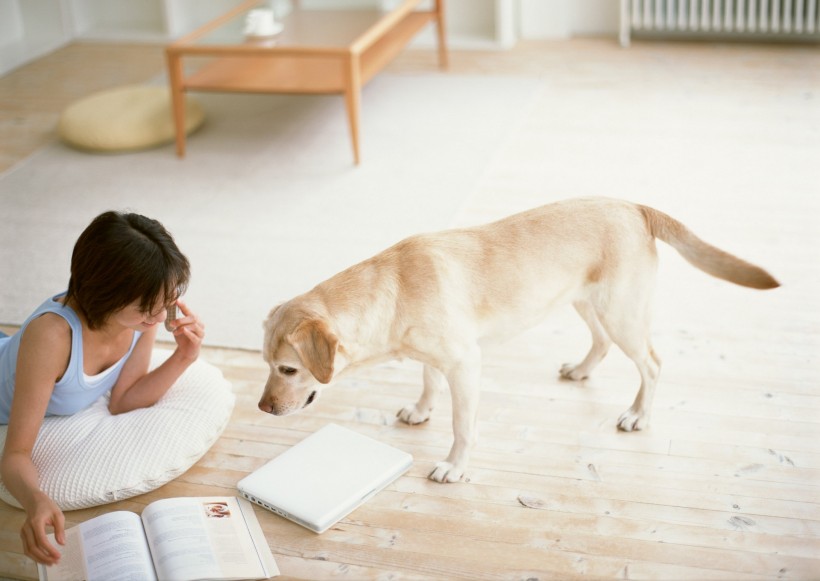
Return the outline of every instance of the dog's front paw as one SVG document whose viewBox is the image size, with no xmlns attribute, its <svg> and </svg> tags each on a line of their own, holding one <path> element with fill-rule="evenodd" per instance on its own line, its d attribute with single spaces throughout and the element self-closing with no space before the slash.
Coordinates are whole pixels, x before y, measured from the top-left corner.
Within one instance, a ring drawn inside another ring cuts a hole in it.
<svg viewBox="0 0 820 581">
<path fill-rule="evenodd" d="M 567 380 L 578 381 L 588 378 L 588 370 L 579 365 L 575 365 L 567 363 L 562 366 L 560 370 L 560 377 Z"/>
<path fill-rule="evenodd" d="M 436 464 L 436 468 L 431 472 L 428 478 L 437 482 L 444 483 L 451 483 L 460 481 L 464 475 L 464 469 L 456 466 L 449 462 L 445 461 L 441 461 Z"/>
<path fill-rule="evenodd" d="M 419 410 L 417 405 L 408 405 L 403 408 L 397 413 L 397 417 L 402 421 L 408 424 L 413 425 L 424 423 L 430 419 L 431 409 Z"/>
<path fill-rule="evenodd" d="M 649 418 L 643 411 L 630 408 L 620 416 L 617 426 L 620 430 L 628 432 L 641 430 L 648 426 Z"/>
</svg>

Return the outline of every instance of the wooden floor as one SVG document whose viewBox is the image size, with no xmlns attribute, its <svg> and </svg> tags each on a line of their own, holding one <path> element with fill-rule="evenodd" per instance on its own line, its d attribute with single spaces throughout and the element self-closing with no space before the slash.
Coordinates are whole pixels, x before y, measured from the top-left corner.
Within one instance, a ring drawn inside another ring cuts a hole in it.
<svg viewBox="0 0 820 581">
<path fill-rule="evenodd" d="M 410 472 L 321 536 L 262 510 L 256 512 L 285 579 L 820 579 L 820 377 L 818 355 L 820 276 L 816 240 L 817 202 L 807 197 L 791 200 L 778 229 L 761 226 L 767 222 L 766 205 L 734 219 L 760 223 L 765 240 L 749 254 L 791 284 L 767 293 L 731 288 L 683 266 L 661 277 L 658 324 L 652 338 L 665 362 L 649 431 L 619 434 L 614 423 L 633 398 L 639 378 L 630 363 L 614 350 L 591 378 L 579 385 L 557 379 L 560 364 L 581 358 L 590 341 L 574 312 L 562 311 L 546 323 L 485 353 L 479 442 L 466 482 L 441 486 L 425 476 L 450 447 L 450 407 L 445 397 L 428 424 L 411 427 L 396 422 L 395 412 L 420 394 L 420 367 L 412 362 L 389 363 L 350 376 L 328 391 L 304 414 L 274 419 L 255 409 L 267 372 L 258 352 L 207 348 L 202 356 L 222 369 L 239 396 L 231 422 L 217 444 L 190 471 L 152 493 L 115 504 L 66 514 L 69 526 L 115 508 L 140 512 L 147 502 L 169 496 L 234 494 L 236 481 L 331 420 L 409 451 L 416 460 Z M 795 79 L 816 89 L 802 98 L 819 99 L 817 48 L 641 44 L 623 52 L 613 40 L 528 43 L 501 53 L 453 53 L 452 70 L 465 73 L 551 75 L 558 87 L 578 78 L 594 62 L 603 76 L 663 74 L 671 59 L 680 67 L 704 70 L 709 82 L 727 73 L 760 80 L 776 93 Z M 157 48 L 74 45 L 0 78 L 2 167 L 8 168 L 54 138 L 53 124 L 63 105 L 83 93 L 110 85 L 143 81 L 161 72 L 161 54 Z M 35 566 L 20 553 L 19 531 L 24 513 L 0 503 L 0 577 L 36 578 Z M 395 71 L 429 70 L 434 60 L 425 51 L 409 51 L 390 67 Z M 511 168 L 507 175 L 513 197 L 528 189 Z M 489 196 L 473 215 L 505 203 Z M 589 87 L 603 81 L 590 74 Z M 708 229 L 727 220 L 718 215 Z"/>
</svg>

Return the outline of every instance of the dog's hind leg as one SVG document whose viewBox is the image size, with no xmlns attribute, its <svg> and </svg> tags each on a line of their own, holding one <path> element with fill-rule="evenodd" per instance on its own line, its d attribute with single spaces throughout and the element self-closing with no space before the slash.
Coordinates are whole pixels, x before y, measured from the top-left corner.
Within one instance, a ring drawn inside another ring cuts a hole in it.
<svg viewBox="0 0 820 581">
<path fill-rule="evenodd" d="M 587 300 L 574 302 L 573 306 L 588 326 L 592 336 L 592 345 L 589 352 L 581 363 L 576 365 L 567 363 L 563 365 L 560 371 L 560 376 L 565 379 L 577 381 L 587 378 L 591 372 L 605 357 L 610 347 L 612 342 L 598 318 L 593 307 Z"/>
<path fill-rule="evenodd" d="M 635 362 L 641 376 L 641 386 L 631 407 L 618 418 L 618 428 L 624 431 L 640 430 L 648 427 L 651 412 L 651 408 L 660 371 L 660 360 L 647 339 L 644 350 L 631 350 L 622 347 L 625 353 Z"/>
<path fill-rule="evenodd" d="M 418 402 L 413 405 L 409 405 L 403 408 L 397 413 L 397 417 L 402 421 L 408 424 L 414 425 L 428 421 L 438 396 L 441 391 L 447 387 L 447 381 L 444 375 L 440 371 L 429 365 L 425 364 L 423 370 L 423 392 Z"/>
<path fill-rule="evenodd" d="M 617 424 L 619 429 L 626 431 L 640 430 L 648 427 L 652 403 L 660 371 L 661 362 L 651 345 L 649 339 L 649 314 L 648 301 L 636 309 L 634 301 L 625 301 L 620 304 L 610 303 L 606 311 L 600 310 L 598 312 L 601 322 L 612 340 L 635 364 L 641 377 L 641 385 L 632 406 L 621 415 Z"/>
</svg>

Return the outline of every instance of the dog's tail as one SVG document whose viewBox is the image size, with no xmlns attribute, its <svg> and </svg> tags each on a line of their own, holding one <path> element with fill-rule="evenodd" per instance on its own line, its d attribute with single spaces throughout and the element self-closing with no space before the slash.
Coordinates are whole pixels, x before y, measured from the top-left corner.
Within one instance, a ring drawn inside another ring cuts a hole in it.
<svg viewBox="0 0 820 581">
<path fill-rule="evenodd" d="M 772 289 L 780 286 L 779 282 L 765 270 L 715 247 L 700 239 L 684 225 L 670 216 L 653 208 L 640 205 L 639 209 L 643 214 L 652 235 L 675 248 L 690 264 L 713 276 L 743 286 L 758 289 Z"/>
</svg>

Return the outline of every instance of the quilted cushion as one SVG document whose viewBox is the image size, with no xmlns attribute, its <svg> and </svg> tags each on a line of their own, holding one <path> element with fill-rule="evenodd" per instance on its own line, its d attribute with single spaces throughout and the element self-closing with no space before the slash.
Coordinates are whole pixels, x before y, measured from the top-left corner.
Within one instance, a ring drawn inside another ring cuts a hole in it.
<svg viewBox="0 0 820 581">
<path fill-rule="evenodd" d="M 45 418 L 34 447 L 33 460 L 39 471 L 41 487 L 63 510 L 81 509 L 125 499 L 156 489 L 184 472 L 205 454 L 225 429 L 236 400 L 231 387 L 218 368 L 199 360 L 191 365 L 160 401 L 151 407 L 113 416 L 107 411 L 108 396 L 103 396 L 88 408 L 71 416 Z M 170 355 L 171 351 L 158 349 L 153 352 L 152 367 L 157 366 Z M 21 506 L 0 482 L 0 498 L 13 506 Z M 7 426 L 0 426 L 0 452 L 5 442 Z"/>
<path fill-rule="evenodd" d="M 101 152 L 115 152 L 145 149 L 172 141 L 175 135 L 169 90 L 165 87 L 151 86 L 126 86 L 93 94 L 74 103 L 65 109 L 61 116 L 58 129 L 60 136 L 65 142 L 82 149 Z M 204 113 L 199 103 L 186 95 L 186 133 L 190 133 L 200 126 L 204 120 Z"/>
</svg>

